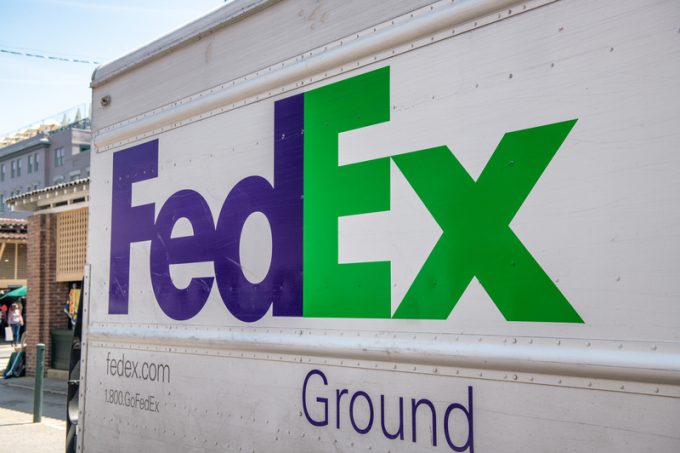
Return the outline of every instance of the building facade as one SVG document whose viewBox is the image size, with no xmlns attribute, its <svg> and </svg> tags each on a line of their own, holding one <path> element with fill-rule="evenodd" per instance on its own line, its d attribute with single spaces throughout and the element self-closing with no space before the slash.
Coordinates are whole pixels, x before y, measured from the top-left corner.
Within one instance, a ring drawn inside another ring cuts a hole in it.
<svg viewBox="0 0 680 453">
<path fill-rule="evenodd" d="M 26 343 L 27 373 L 32 376 L 36 368 L 35 344 L 44 343 L 48 376 L 57 377 L 54 370 L 67 370 L 71 341 L 71 318 L 66 313 L 66 305 L 75 289 L 81 291 L 86 257 L 87 229 L 89 214 L 89 178 L 83 178 L 24 193 L 9 199 L 8 203 L 15 213 L 25 213 L 28 217 L 24 222 L 27 226 L 27 250 L 23 267 L 28 289 L 26 300 Z"/>
<path fill-rule="evenodd" d="M 25 193 L 64 183 L 89 177 L 90 165 L 90 152 L 91 134 L 89 117 L 68 123 L 64 125 L 49 123 L 39 125 L 0 139 L 0 217 L 9 218 L 24 218 L 29 214 L 25 212 L 14 212 L 7 206 L 7 200 Z"/>
</svg>

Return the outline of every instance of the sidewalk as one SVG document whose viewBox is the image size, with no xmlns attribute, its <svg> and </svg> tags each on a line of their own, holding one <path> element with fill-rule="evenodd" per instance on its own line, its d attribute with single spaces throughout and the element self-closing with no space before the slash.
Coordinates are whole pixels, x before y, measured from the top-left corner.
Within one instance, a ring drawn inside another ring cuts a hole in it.
<svg viewBox="0 0 680 453">
<path fill-rule="evenodd" d="M 65 422 L 54 418 L 43 417 L 41 423 L 32 423 L 32 414 L 4 408 L 0 408 L 0 444 L 12 447 L 7 449 L 15 453 L 63 453 L 65 449 Z"/>
<path fill-rule="evenodd" d="M 67 382 L 48 378 L 44 380 L 43 415 L 41 423 L 33 423 L 34 377 L 21 377 L 23 378 L 0 379 L 0 445 L 12 445 L 11 450 L 15 453 L 52 453 L 63 452 L 65 448 Z M 0 368 L 4 370 L 12 350 L 8 344 L 0 344 Z"/>
<path fill-rule="evenodd" d="M 44 378 L 43 383 L 44 394 L 50 394 L 61 395 L 65 397 L 67 396 L 67 382 L 61 380 Z M 34 391 L 35 377 L 29 376 L 18 378 L 4 379 L 0 382 L 0 386 L 3 386 L 30 390 L 32 392 Z"/>
</svg>

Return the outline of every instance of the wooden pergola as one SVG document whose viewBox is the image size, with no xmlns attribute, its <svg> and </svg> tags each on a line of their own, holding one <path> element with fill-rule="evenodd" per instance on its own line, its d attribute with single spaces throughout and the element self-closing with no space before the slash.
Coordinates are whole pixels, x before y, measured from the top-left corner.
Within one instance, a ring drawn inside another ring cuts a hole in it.
<svg viewBox="0 0 680 453">
<path fill-rule="evenodd" d="M 22 194 L 6 200 L 7 204 L 15 211 L 31 212 L 33 215 L 52 214 L 56 217 L 56 236 L 48 246 L 56 249 L 56 270 L 55 281 L 60 282 L 70 282 L 82 280 L 86 256 L 89 195 L 89 178 L 68 182 Z M 39 244 L 31 244 L 32 247 Z"/>
</svg>

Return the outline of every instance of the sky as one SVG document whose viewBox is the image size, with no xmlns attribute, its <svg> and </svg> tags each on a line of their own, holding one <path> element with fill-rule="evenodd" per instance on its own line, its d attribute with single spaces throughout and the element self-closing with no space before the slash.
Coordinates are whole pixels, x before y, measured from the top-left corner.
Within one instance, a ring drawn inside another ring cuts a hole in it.
<svg viewBox="0 0 680 453">
<path fill-rule="evenodd" d="M 46 118 L 52 117 L 74 106 L 91 103 L 90 81 L 97 66 L 121 57 L 190 22 L 225 4 L 224 0 L 0 0 L 0 137 Z"/>
</svg>

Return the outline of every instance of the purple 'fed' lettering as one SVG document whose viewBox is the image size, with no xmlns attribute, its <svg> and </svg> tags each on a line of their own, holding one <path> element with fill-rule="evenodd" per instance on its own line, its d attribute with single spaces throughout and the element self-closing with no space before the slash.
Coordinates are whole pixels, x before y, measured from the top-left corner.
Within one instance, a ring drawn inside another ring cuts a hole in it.
<svg viewBox="0 0 680 453">
<path fill-rule="evenodd" d="M 117 152 L 113 157 L 112 221 L 109 302 L 109 314 L 128 314 L 129 300 L 130 246 L 134 242 L 150 241 L 150 272 L 154 295 L 165 314 L 174 320 L 186 320 L 196 315 L 205 305 L 214 281 L 227 308 L 239 320 L 249 322 L 258 321 L 272 306 L 273 316 L 302 316 L 302 285 L 303 95 L 296 95 L 275 103 L 274 152 L 274 184 L 259 176 L 250 176 L 237 183 L 228 193 L 215 224 L 206 200 L 196 191 L 184 189 L 173 194 L 162 206 L 154 222 L 155 204 L 132 206 L 132 187 L 135 182 L 156 178 L 158 174 L 158 139 Z M 246 219 L 255 212 L 261 212 L 268 219 L 272 237 L 272 256 L 269 271 L 264 280 L 254 285 L 246 279 L 241 268 L 239 249 L 241 232 Z M 176 288 L 170 276 L 170 265 L 208 261 L 214 262 L 215 276 L 194 277 L 186 288 Z M 194 232 L 191 236 L 172 238 L 173 227 L 180 218 L 188 219 Z"/>
</svg>

